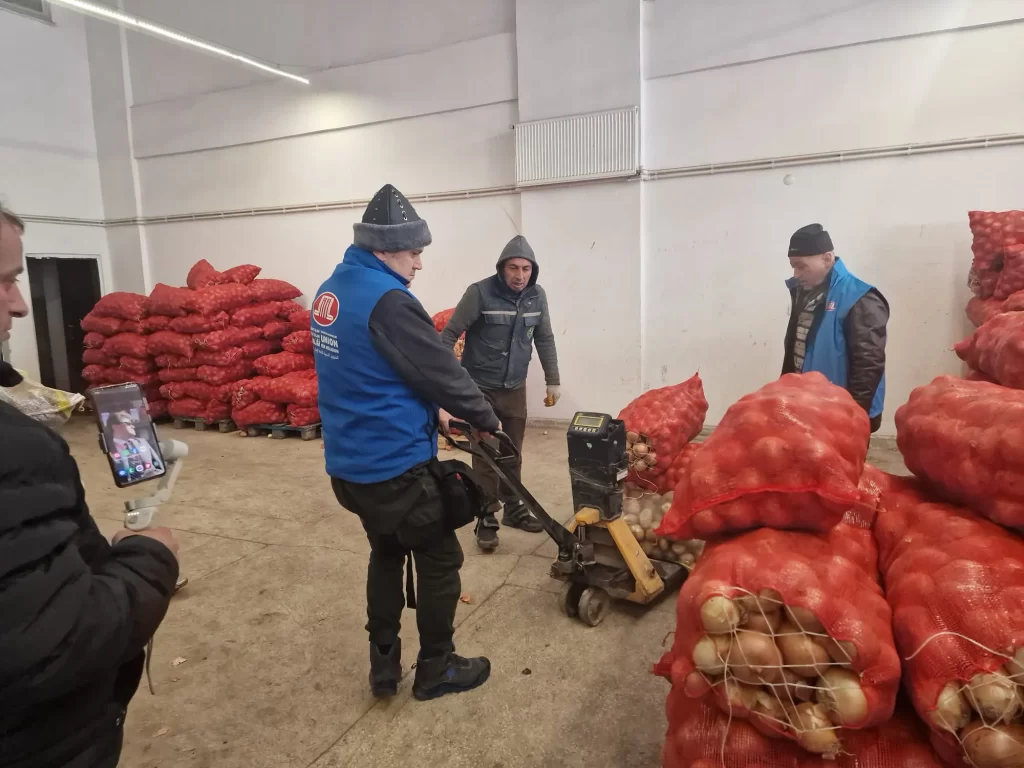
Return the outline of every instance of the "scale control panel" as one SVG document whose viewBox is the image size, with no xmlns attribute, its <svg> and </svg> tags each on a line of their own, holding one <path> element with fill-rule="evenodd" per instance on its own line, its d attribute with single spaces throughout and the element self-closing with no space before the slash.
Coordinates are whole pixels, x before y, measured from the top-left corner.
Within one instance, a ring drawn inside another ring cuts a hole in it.
<svg viewBox="0 0 1024 768">
<path fill-rule="evenodd" d="M 571 423 L 570 430 L 571 434 L 598 436 L 606 432 L 608 423 L 610 419 L 607 415 L 603 414 L 583 413 L 577 413 Z"/>
</svg>

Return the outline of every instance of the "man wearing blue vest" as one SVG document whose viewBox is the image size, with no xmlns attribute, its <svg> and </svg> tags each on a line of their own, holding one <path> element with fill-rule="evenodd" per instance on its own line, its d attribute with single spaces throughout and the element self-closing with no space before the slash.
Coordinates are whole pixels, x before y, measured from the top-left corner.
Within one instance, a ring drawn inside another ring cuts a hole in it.
<svg viewBox="0 0 1024 768">
<path fill-rule="evenodd" d="M 786 282 L 792 296 L 792 309 L 786 337 L 783 373 L 821 372 L 834 384 L 846 388 L 870 418 L 872 433 L 880 428 L 884 402 L 886 326 L 889 316 L 889 307 L 885 298 L 877 289 L 853 276 L 835 253 L 829 233 L 817 222 L 797 230 L 792 236 L 788 254 L 794 276 Z"/>
<path fill-rule="evenodd" d="M 430 318 L 408 287 L 422 266 L 421 251 L 432 242 L 429 228 L 405 197 L 389 184 L 376 193 L 359 223 L 354 224 L 354 241 L 331 277 L 320 288 L 310 311 L 327 470 L 339 503 L 360 517 L 371 547 L 367 583 L 367 629 L 370 641 L 370 685 L 375 696 L 395 695 L 401 675 L 400 623 L 403 607 L 403 567 L 411 554 L 418 580 L 416 615 L 421 644 L 412 693 L 420 701 L 477 687 L 488 679 L 491 664 L 485 657 L 467 659 L 454 654 L 453 623 L 461 591 L 459 572 L 464 556 L 455 532 L 447 523 L 438 482 L 428 469 L 437 454 L 438 427 L 447 431 L 448 412 L 487 435 L 502 427 L 492 408 L 449 348 L 443 346 Z"/>
</svg>

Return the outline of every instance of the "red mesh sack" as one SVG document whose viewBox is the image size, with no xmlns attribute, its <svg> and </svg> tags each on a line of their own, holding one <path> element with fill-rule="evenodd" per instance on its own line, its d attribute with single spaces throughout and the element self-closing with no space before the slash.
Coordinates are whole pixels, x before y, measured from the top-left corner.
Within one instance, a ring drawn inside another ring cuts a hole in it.
<svg viewBox="0 0 1024 768">
<path fill-rule="evenodd" d="M 168 330 L 172 317 L 161 315 L 154 315 L 144 318 L 141 322 L 142 332 L 147 334 L 162 330 Z"/>
<path fill-rule="evenodd" d="M 971 367 L 988 375 L 991 379 L 1004 386 L 1020 389 L 1024 389 L 1024 312 L 1008 312 L 994 317 L 979 328 L 967 339 L 956 344 L 954 348 L 957 355 Z"/>
<path fill-rule="evenodd" d="M 1024 310 L 1024 290 L 1011 294 L 1005 301 L 1003 305 L 1003 310 L 1007 312 L 1014 312 Z"/>
<path fill-rule="evenodd" d="M 318 405 L 318 384 L 316 378 L 310 379 L 294 374 L 290 374 L 276 378 L 271 378 L 257 385 L 256 389 L 261 399 L 282 404 L 294 404 L 308 407 Z"/>
<path fill-rule="evenodd" d="M 200 380 L 218 386 L 234 381 L 240 380 L 250 376 L 253 372 L 253 365 L 248 360 L 225 367 L 213 366 L 199 366 L 197 376 Z"/>
<path fill-rule="evenodd" d="M 309 426 L 319 424 L 321 420 L 320 413 L 317 407 L 313 406 L 302 406 L 301 405 L 288 405 L 286 410 L 289 424 L 295 427 Z"/>
<path fill-rule="evenodd" d="M 120 361 L 119 357 L 109 355 L 99 349 L 85 349 L 82 356 L 82 362 L 87 365 L 110 366 L 118 366 Z"/>
<path fill-rule="evenodd" d="M 231 315 L 231 325 L 238 326 L 263 326 L 269 322 L 277 319 L 278 306 L 278 302 L 265 302 L 260 304 L 245 307 L 235 310 Z"/>
<path fill-rule="evenodd" d="M 193 314 L 171 319 L 168 326 L 170 330 L 184 334 L 198 334 L 226 328 L 229 324 L 230 317 L 227 312 L 222 311 L 211 315 Z"/>
<path fill-rule="evenodd" d="M 158 369 L 169 368 L 192 367 L 196 367 L 196 363 L 194 359 L 176 355 L 164 354 L 153 357 Z"/>
<path fill-rule="evenodd" d="M 266 340 L 278 340 L 292 333 L 290 323 L 284 321 L 276 320 L 267 323 L 263 327 L 263 335 Z"/>
<path fill-rule="evenodd" d="M 240 429 L 251 425 L 270 424 L 282 424 L 287 422 L 287 415 L 283 406 L 265 401 L 259 401 L 251 405 L 244 407 L 232 409 L 232 418 Z"/>
<path fill-rule="evenodd" d="M 883 493 L 874 527 L 888 599 L 893 611 L 894 633 L 899 652 L 904 659 L 904 680 L 918 714 L 934 731 L 933 743 L 945 754 L 962 755 L 978 768 L 994 768 L 1021 764 L 1024 747 L 1021 695 L 1024 675 L 1024 544 L 1019 537 L 971 512 L 930 498 L 924 486 L 912 479 L 891 477 Z M 979 742 L 992 739 L 1017 743 L 1006 762 L 999 761 Z"/>
<path fill-rule="evenodd" d="M 169 401 L 168 406 L 168 412 L 170 416 L 177 418 L 192 418 L 203 419 L 205 415 L 207 403 L 193 398 L 183 398 L 181 399 Z"/>
<path fill-rule="evenodd" d="M 139 321 L 145 316 L 147 297 L 138 294 L 123 292 L 115 292 L 103 296 L 92 309 L 92 314 L 99 317 L 112 317 L 124 320 Z"/>
<path fill-rule="evenodd" d="M 238 284 L 226 284 L 222 285 L 215 285 L 192 292 L 184 307 L 190 311 L 211 315 L 223 311 L 229 312 L 253 302 L 253 293 L 250 286 Z"/>
<path fill-rule="evenodd" d="M 297 287 L 283 280 L 269 279 L 256 279 L 251 284 L 254 302 L 281 301 L 294 300 L 303 294 Z"/>
<path fill-rule="evenodd" d="M 196 335 L 191 337 L 197 349 L 212 351 L 222 351 L 232 347 L 240 347 L 249 341 L 259 339 L 262 335 L 262 329 L 252 327 L 244 328 L 231 326 L 222 330 Z"/>
<path fill-rule="evenodd" d="M 229 404 L 220 402 L 216 400 L 212 400 L 208 402 L 206 410 L 204 414 L 204 420 L 211 423 L 215 422 L 224 421 L 230 419 L 231 412 L 231 408 Z"/>
<path fill-rule="evenodd" d="M 162 384 L 159 389 L 160 395 L 164 398 L 171 401 L 189 398 L 193 398 L 205 402 L 215 398 L 217 388 L 205 382 L 197 381 L 182 381 Z"/>
<path fill-rule="evenodd" d="M 1003 268 L 1000 272 L 994 293 L 994 299 L 1006 299 L 1013 293 L 1024 290 L 1024 244 L 1013 244 L 1005 247 L 1003 253 Z"/>
<path fill-rule="evenodd" d="M 972 297 L 969 301 L 966 307 L 966 313 L 969 319 L 975 327 L 979 327 L 989 320 L 1004 311 L 1005 300 L 1001 300 L 992 298 L 988 299 L 982 299 L 978 297 Z"/>
<path fill-rule="evenodd" d="M 230 282 L 229 278 L 223 273 L 217 270 L 206 260 L 202 259 L 194 264 L 187 275 L 186 282 L 187 286 L 191 289 L 196 290 L 211 286 L 224 284 Z"/>
<path fill-rule="evenodd" d="M 144 392 L 151 389 L 154 389 L 159 386 L 160 381 L 156 373 L 138 374 L 130 373 L 121 369 L 116 369 L 119 374 L 115 377 L 117 381 L 111 381 L 108 383 L 121 383 L 132 382 L 137 383 Z"/>
<path fill-rule="evenodd" d="M 146 302 L 145 308 L 147 313 L 151 315 L 174 317 L 186 315 L 186 308 L 193 298 L 193 292 L 187 288 L 180 288 L 158 283 L 154 288 Z"/>
<path fill-rule="evenodd" d="M 148 355 L 147 338 L 140 334 L 122 333 L 109 338 L 106 342 L 103 348 L 108 355 L 127 356 L 140 358 L 144 358 Z"/>
<path fill-rule="evenodd" d="M 83 338 L 83 344 L 86 349 L 101 349 L 105 344 L 107 339 L 103 334 L 96 332 L 87 332 Z"/>
<path fill-rule="evenodd" d="M 193 341 L 191 336 L 169 331 L 158 331 L 146 337 L 146 345 L 148 353 L 154 356 L 166 354 L 175 355 L 182 357 L 190 357 L 193 353 Z"/>
<path fill-rule="evenodd" d="M 157 367 L 151 358 L 139 358 L 128 356 L 120 356 L 118 363 L 119 367 L 126 372 L 134 374 L 146 374 L 154 372 Z"/>
<path fill-rule="evenodd" d="M 686 475 L 693 455 L 700 447 L 701 443 L 687 443 L 679 452 L 664 474 L 658 478 L 658 493 L 663 494 L 673 492 Z"/>
<path fill-rule="evenodd" d="M 806 748 L 838 727 L 857 729 L 875 727 L 891 718 L 900 681 L 900 662 L 892 637 L 890 609 L 878 581 L 877 554 L 868 519 L 852 514 L 826 533 L 761 529 L 709 543 L 682 588 L 677 603 L 677 623 L 673 647 L 655 669 L 695 698 L 711 691 L 715 701 L 735 718 L 752 718 L 758 730 L 796 740 Z M 792 706 L 817 697 L 823 721 L 816 727 L 791 713 Z M 834 691 L 840 689 L 859 699 L 859 706 L 836 707 Z M 835 755 L 841 744 L 834 738 L 821 751 Z"/>
<path fill-rule="evenodd" d="M 313 349 L 312 334 L 308 329 L 303 331 L 295 331 L 286 336 L 282 340 L 282 348 L 286 351 L 298 353 L 304 353 L 313 354 Z"/>
<path fill-rule="evenodd" d="M 280 319 L 287 320 L 294 314 L 298 312 L 306 311 L 302 305 L 292 300 L 283 301 L 277 302 L 278 311 L 276 316 Z"/>
<path fill-rule="evenodd" d="M 641 479 L 656 482 L 656 478 L 665 472 L 681 448 L 701 432 L 708 407 L 699 375 L 695 375 L 689 379 L 676 385 L 649 391 L 634 400 L 622 410 L 618 417 L 625 422 L 627 431 L 627 450 L 631 463 L 631 468 Z"/>
<path fill-rule="evenodd" d="M 252 404 L 260 400 L 259 391 L 259 387 L 263 382 L 272 380 L 268 377 L 257 377 L 244 380 L 227 385 L 231 388 L 228 402 L 235 408 L 243 408 Z"/>
<path fill-rule="evenodd" d="M 452 308 L 436 313 L 432 318 L 435 328 L 438 333 L 441 333 L 447 325 L 455 311 L 455 308 Z"/>
<path fill-rule="evenodd" d="M 665 516 L 657 534 L 670 539 L 705 538 L 760 526 L 782 529 L 829 530 L 860 497 L 858 485 L 863 469 L 870 436 L 869 417 L 844 388 L 831 384 L 821 373 L 789 374 L 744 397 L 728 409 L 717 428 L 693 456 L 687 474 L 674 492 L 673 506 Z"/>
<path fill-rule="evenodd" d="M 291 330 L 295 331 L 310 330 L 311 326 L 311 314 L 310 310 L 303 310 L 300 312 L 296 312 L 289 315 L 287 319 Z"/>
<path fill-rule="evenodd" d="M 143 323 L 139 321 L 134 321 L 124 320 L 120 322 L 119 333 L 143 334 L 144 330 Z"/>
<path fill-rule="evenodd" d="M 892 720 L 875 730 L 844 733 L 845 751 L 831 760 L 807 753 L 791 742 L 771 739 L 759 732 L 748 722 L 730 718 L 702 700 L 689 699 L 680 688 L 674 688 L 669 694 L 666 706 L 668 728 L 662 754 L 663 768 L 941 768 L 942 763 L 929 747 L 926 732 L 910 711 L 901 706 Z"/>
<path fill-rule="evenodd" d="M 172 367 L 170 368 L 163 368 L 159 370 L 157 374 L 160 381 L 164 383 L 190 381 L 196 380 L 198 376 L 198 367 Z"/>
<path fill-rule="evenodd" d="M 223 273 L 229 282 L 243 284 L 249 284 L 253 282 L 262 270 L 259 266 L 245 264 L 230 268 Z"/>
<path fill-rule="evenodd" d="M 151 418 L 155 420 L 167 417 L 169 414 L 169 402 L 164 399 L 152 399 L 147 396 L 147 410 Z"/>
<path fill-rule="evenodd" d="M 106 383 L 111 371 L 116 374 L 117 368 L 112 366 L 109 367 L 96 364 L 89 364 L 83 368 L 81 374 L 83 379 L 91 384 L 96 385 Z"/>
<path fill-rule="evenodd" d="M 255 360 L 255 368 L 258 374 L 274 377 L 279 377 L 297 371 L 315 369 L 314 356 L 289 352 L 282 352 L 277 354 L 266 356 Z"/>
<path fill-rule="evenodd" d="M 282 347 L 280 341 L 274 340 L 257 339 L 253 341 L 249 341 L 242 345 L 242 349 L 243 359 L 255 359 L 281 351 Z"/>
<path fill-rule="evenodd" d="M 115 317 L 102 317 L 91 312 L 82 319 L 80 325 L 83 331 L 99 333 L 105 336 L 113 336 L 119 332 L 123 321 Z"/>
<path fill-rule="evenodd" d="M 896 411 L 897 443 L 908 469 L 943 491 L 951 498 L 966 504 L 996 522 L 1009 527 L 1024 528 L 1024 485 L 1020 482 L 1024 474 L 1024 391 L 984 382 L 967 381 L 949 376 L 942 376 L 912 392 L 908 401 Z"/>
<path fill-rule="evenodd" d="M 244 359 L 242 347 L 229 347 L 229 348 L 217 351 L 201 350 L 197 351 L 192 359 L 192 363 L 197 366 L 204 365 L 225 367 L 239 365 Z"/>
</svg>

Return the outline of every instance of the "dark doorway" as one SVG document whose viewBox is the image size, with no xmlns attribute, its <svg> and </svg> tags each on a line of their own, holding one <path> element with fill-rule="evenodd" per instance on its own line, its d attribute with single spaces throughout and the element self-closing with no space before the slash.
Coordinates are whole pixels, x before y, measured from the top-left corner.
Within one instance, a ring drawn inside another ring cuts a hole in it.
<svg viewBox="0 0 1024 768">
<path fill-rule="evenodd" d="M 98 263 L 95 258 L 39 257 L 29 256 L 27 260 L 28 275 L 31 288 L 31 300 L 37 343 L 41 384 L 70 392 L 83 393 L 87 384 L 82 378 L 83 333 L 80 323 L 101 297 Z"/>
</svg>

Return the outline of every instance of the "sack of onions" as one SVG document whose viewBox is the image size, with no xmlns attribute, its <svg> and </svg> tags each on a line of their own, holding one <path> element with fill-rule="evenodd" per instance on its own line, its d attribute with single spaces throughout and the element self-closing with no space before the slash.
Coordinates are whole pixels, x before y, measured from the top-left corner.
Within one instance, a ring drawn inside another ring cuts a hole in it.
<svg viewBox="0 0 1024 768">
<path fill-rule="evenodd" d="M 909 469 L 955 499 L 1003 526 L 1024 528 L 1024 485 L 1019 481 L 1024 474 L 1024 391 L 979 381 L 967 381 L 943 375 L 913 391 L 907 403 L 898 409 L 895 416 L 898 446 Z"/>
<path fill-rule="evenodd" d="M 659 486 L 657 478 L 664 474 L 681 449 L 701 432 L 708 407 L 699 375 L 695 375 L 680 384 L 649 391 L 634 400 L 622 410 L 618 417 L 626 424 L 627 453 L 633 478 L 652 491 Z"/>
<path fill-rule="evenodd" d="M 432 318 L 435 328 L 439 334 L 444 330 L 454 313 L 455 309 L 452 308 L 436 313 Z M 453 350 L 457 358 L 461 360 L 465 345 L 465 334 L 463 333 L 455 343 Z"/>
<path fill-rule="evenodd" d="M 691 458 L 688 469 L 675 490 L 673 506 L 658 532 L 669 539 L 707 538 L 762 526 L 780 529 L 828 531 L 859 498 L 858 483 L 862 473 L 870 436 L 869 417 L 845 389 L 831 384 L 821 373 L 789 374 L 738 401 L 728 409 L 718 426 Z"/>
<path fill-rule="evenodd" d="M 944 754 L 959 755 L 976 768 L 1024 767 L 1024 540 L 967 510 L 931 499 L 923 486 L 913 479 L 889 477 L 875 522 L 875 531 L 898 650 L 905 661 L 905 682 L 916 710 L 934 732 L 933 740 Z"/>
<path fill-rule="evenodd" d="M 941 762 L 929 746 L 927 732 L 909 709 L 899 708 L 893 718 L 876 729 L 844 733 L 844 751 L 831 760 L 805 751 L 791 742 L 768 738 L 747 722 L 729 717 L 703 699 L 690 699 L 678 686 L 669 693 L 666 708 L 668 727 L 662 753 L 663 768 L 940 768 Z"/>
<path fill-rule="evenodd" d="M 794 740 L 807 751 L 833 757 L 844 748 L 839 728 L 864 729 L 884 723 L 892 714 L 900 678 L 900 663 L 892 639 L 891 612 L 877 580 L 877 556 L 870 529 L 852 516 L 825 534 L 761 529 L 710 543 L 680 592 L 674 646 L 655 669 L 694 698 L 711 693 L 721 709 L 745 720 L 767 736 Z"/>
<path fill-rule="evenodd" d="M 660 495 L 652 493 L 646 493 L 636 485 L 627 482 L 624 487 L 623 498 L 623 519 L 647 556 L 654 559 L 680 563 L 688 568 L 693 566 L 703 550 L 705 542 L 698 540 L 670 541 L 657 535 L 654 530 L 660 525 L 663 515 L 671 506 L 673 494 Z"/>
<path fill-rule="evenodd" d="M 955 345 L 954 349 L 957 355 L 972 368 L 986 374 L 992 380 L 1007 387 L 1024 389 L 1024 327 L 1024 314 L 1017 312 L 1007 312 L 993 317 L 976 330 L 971 336 Z"/>
<path fill-rule="evenodd" d="M 673 492 L 689 471 L 691 460 L 696 451 L 701 447 L 702 443 L 691 442 L 684 445 L 664 474 L 657 479 L 659 493 L 665 495 Z"/>
</svg>

